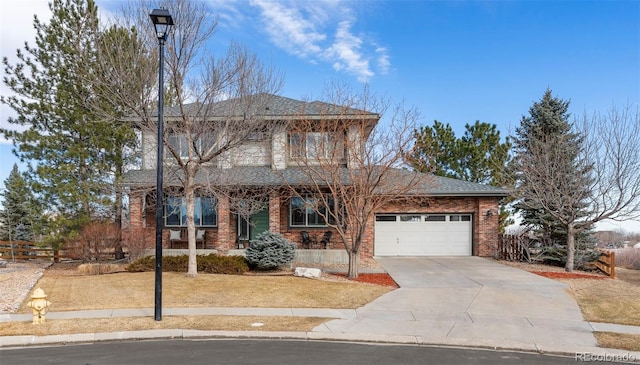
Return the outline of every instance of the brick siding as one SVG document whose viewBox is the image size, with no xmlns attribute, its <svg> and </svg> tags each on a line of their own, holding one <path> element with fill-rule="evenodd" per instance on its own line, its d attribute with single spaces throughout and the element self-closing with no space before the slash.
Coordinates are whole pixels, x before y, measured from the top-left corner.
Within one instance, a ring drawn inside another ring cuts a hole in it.
<svg viewBox="0 0 640 365">
<path fill-rule="evenodd" d="M 471 214 L 473 218 L 473 240 L 472 254 L 478 256 L 495 256 L 497 251 L 499 226 L 498 219 L 498 197 L 439 197 L 437 198 L 407 199 L 395 201 L 385 206 L 378 213 L 400 214 L 455 213 Z M 289 227 L 289 199 L 274 194 L 269 201 L 269 227 L 272 232 L 278 232 L 295 244 L 297 248 L 302 248 L 301 231 L 307 231 L 319 240 L 323 233 L 329 229 L 325 227 Z M 206 248 L 218 250 L 222 253 L 227 253 L 231 249 L 236 248 L 237 217 L 230 212 L 228 199 L 220 199 L 218 203 L 218 228 L 206 228 Z M 155 216 L 154 207 L 147 207 L 146 215 L 142 210 L 143 197 L 138 194 L 131 194 L 130 199 L 130 226 L 131 232 L 137 232 L 144 231 L 145 242 L 155 242 Z M 367 223 L 367 227 L 360 251 L 362 258 L 371 258 L 375 254 L 374 247 L 375 243 L 374 230 L 375 218 L 371 217 Z M 334 232 L 331 239 L 331 247 L 340 248 L 344 247 L 339 236 Z M 165 229 L 163 233 L 163 247 L 168 248 L 169 244 L 168 240 L 169 230 Z M 492 214 L 488 215 L 489 210 Z"/>
</svg>

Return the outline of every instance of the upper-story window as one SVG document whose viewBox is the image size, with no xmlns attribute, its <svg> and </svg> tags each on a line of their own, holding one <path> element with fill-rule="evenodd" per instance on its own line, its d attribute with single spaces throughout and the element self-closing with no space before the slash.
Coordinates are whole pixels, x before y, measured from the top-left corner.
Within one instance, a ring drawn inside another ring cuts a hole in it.
<svg viewBox="0 0 640 365">
<path fill-rule="evenodd" d="M 312 159 L 323 158 L 328 158 L 333 155 L 335 140 L 333 133 L 323 132 L 308 132 L 306 133 L 293 133 L 289 135 L 290 155 L 293 158 L 308 158 Z"/>
<path fill-rule="evenodd" d="M 172 133 L 169 137 L 169 142 L 174 149 L 178 154 L 181 159 L 187 159 L 189 156 L 189 146 L 186 134 L 182 133 Z M 214 134 L 210 133 L 202 134 L 195 142 L 195 147 L 202 153 L 204 149 L 211 147 L 215 142 L 216 139 Z"/>
<path fill-rule="evenodd" d="M 169 142 L 171 146 L 178 154 L 180 158 L 188 158 L 188 148 L 187 139 L 185 134 L 171 134 L 169 137 Z"/>
<path fill-rule="evenodd" d="M 254 130 L 249 132 L 247 135 L 247 140 L 252 141 L 260 141 L 268 139 L 269 135 L 269 133 L 267 128 L 266 126 L 264 127 L 258 128 Z"/>
<path fill-rule="evenodd" d="M 194 218 L 196 226 L 206 226 L 213 227 L 217 226 L 217 200 L 212 197 L 195 197 L 195 203 Z M 187 225 L 186 217 L 187 213 L 186 198 L 182 197 L 167 197 L 165 205 L 165 226 L 181 226 L 183 227 Z"/>
</svg>

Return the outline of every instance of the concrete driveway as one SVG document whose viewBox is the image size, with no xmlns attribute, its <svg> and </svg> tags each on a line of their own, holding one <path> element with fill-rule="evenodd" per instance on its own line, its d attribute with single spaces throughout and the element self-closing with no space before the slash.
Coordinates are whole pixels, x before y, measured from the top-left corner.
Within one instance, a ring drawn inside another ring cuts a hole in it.
<svg viewBox="0 0 640 365">
<path fill-rule="evenodd" d="M 372 340 L 381 339 L 386 336 L 413 336 L 417 343 L 471 346 L 483 346 L 495 348 L 515 348 L 534 351 L 569 352 L 591 349 L 597 345 L 590 324 L 585 322 L 578 306 L 566 284 L 501 264 L 491 259 L 476 257 L 407 257 L 397 258 L 385 257 L 376 259 L 401 287 L 377 299 L 356 311 L 356 318 L 334 320 L 316 328 L 313 332 L 329 332 L 334 335 L 341 334 L 347 339 L 352 335 L 368 335 Z"/>
</svg>

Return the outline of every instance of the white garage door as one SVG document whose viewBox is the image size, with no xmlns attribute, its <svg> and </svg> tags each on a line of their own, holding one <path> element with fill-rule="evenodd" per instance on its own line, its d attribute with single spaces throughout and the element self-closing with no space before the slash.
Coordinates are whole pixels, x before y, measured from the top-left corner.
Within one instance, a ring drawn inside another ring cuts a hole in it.
<svg viewBox="0 0 640 365">
<path fill-rule="evenodd" d="M 376 215 L 375 230 L 375 256 L 472 256 L 472 216 L 468 214 L 391 215 Z"/>
</svg>

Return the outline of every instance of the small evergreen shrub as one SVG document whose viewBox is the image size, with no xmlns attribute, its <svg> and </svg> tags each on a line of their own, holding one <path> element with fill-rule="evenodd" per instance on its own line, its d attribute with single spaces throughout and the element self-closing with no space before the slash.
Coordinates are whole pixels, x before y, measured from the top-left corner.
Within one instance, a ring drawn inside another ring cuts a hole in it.
<svg viewBox="0 0 640 365">
<path fill-rule="evenodd" d="M 567 246 L 551 246 L 543 247 L 539 256 L 538 259 L 545 264 L 550 265 L 563 267 L 566 265 L 567 255 Z M 600 256 L 600 252 L 587 248 L 577 248 L 574 255 L 574 268 L 580 270 L 590 271 L 595 269 L 593 262 L 597 260 Z"/>
<path fill-rule="evenodd" d="M 197 262 L 197 268 L 199 272 L 223 274 L 244 274 L 249 268 L 246 259 L 242 256 L 224 256 L 211 254 L 206 256 L 199 256 Z"/>
<path fill-rule="evenodd" d="M 244 274 L 249 268 L 244 257 L 240 256 L 227 256 L 212 254 L 207 255 L 199 255 L 196 257 L 197 263 L 197 268 L 198 272 L 217 274 Z M 188 272 L 188 255 L 181 255 L 179 256 L 163 256 L 163 272 Z M 128 271 L 132 272 L 155 271 L 155 257 L 148 256 L 132 262 L 127 268 Z"/>
<path fill-rule="evenodd" d="M 131 272 L 135 272 L 154 271 L 155 269 L 155 258 L 152 256 L 146 256 L 132 262 L 128 265 L 126 269 Z M 163 261 L 164 263 L 164 256 Z M 164 264 L 163 267 L 164 270 Z"/>
<path fill-rule="evenodd" d="M 257 236 L 255 240 L 250 241 L 250 245 L 246 252 L 246 259 L 250 266 L 263 270 L 268 270 L 273 269 L 279 266 L 289 264 L 293 261 L 295 253 L 295 246 L 288 240 L 279 234 L 266 231 Z"/>
</svg>

